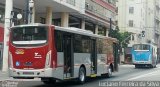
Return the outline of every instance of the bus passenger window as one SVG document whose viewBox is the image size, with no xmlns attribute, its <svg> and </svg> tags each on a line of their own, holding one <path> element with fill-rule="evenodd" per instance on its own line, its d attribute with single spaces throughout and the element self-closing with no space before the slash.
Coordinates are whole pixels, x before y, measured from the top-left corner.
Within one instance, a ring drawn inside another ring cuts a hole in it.
<svg viewBox="0 0 160 87">
<path fill-rule="evenodd" d="M 82 53 L 82 36 L 77 34 L 76 36 L 75 34 L 74 43 L 74 52 L 78 53 Z"/>
</svg>

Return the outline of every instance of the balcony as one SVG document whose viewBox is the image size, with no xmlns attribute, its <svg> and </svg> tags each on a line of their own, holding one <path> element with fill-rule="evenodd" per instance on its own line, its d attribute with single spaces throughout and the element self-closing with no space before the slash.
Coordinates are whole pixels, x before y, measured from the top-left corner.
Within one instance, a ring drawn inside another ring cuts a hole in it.
<svg viewBox="0 0 160 87">
<path fill-rule="evenodd" d="M 50 7 L 53 8 L 53 12 L 77 12 L 84 13 L 85 11 L 84 12 L 85 4 L 85 0 L 35 0 L 35 8 L 36 12 L 40 13 L 44 13 L 46 11 L 46 7 Z M 26 8 L 26 0 L 13 0 L 13 6 L 20 9 L 25 10 Z M 1 0 L 3 1 L 1 2 L 0 3 L 5 4 L 5 0 Z"/>
<path fill-rule="evenodd" d="M 76 4 L 75 0 L 66 0 L 66 4 L 67 3 L 71 5 L 75 6 Z"/>
<path fill-rule="evenodd" d="M 50 1 L 57 2 L 59 4 L 66 6 L 70 8 L 79 12 L 84 13 L 85 4 L 85 0 L 52 0 Z M 64 7 L 63 9 L 65 9 Z"/>
<path fill-rule="evenodd" d="M 101 9 L 99 10 L 94 6 L 90 4 L 89 5 L 86 1 L 85 5 L 85 9 L 86 15 L 87 13 L 96 17 L 102 20 L 106 21 L 110 22 L 109 21 L 111 17 L 107 17 L 105 13 L 104 14 L 104 10 Z"/>
</svg>

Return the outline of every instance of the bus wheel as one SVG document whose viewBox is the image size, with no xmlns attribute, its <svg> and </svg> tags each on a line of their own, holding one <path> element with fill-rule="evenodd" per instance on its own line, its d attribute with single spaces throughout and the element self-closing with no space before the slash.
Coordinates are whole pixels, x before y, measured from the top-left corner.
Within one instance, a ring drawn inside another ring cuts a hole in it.
<svg viewBox="0 0 160 87">
<path fill-rule="evenodd" d="M 139 66 L 137 65 L 135 65 L 135 68 L 139 68 Z"/>
<path fill-rule="evenodd" d="M 156 66 L 155 64 L 154 68 L 158 67 Z"/>
<path fill-rule="evenodd" d="M 154 68 L 154 67 L 151 63 L 150 68 Z"/>
<path fill-rule="evenodd" d="M 86 78 L 86 73 L 84 67 L 80 67 L 79 72 L 78 82 L 81 84 L 83 84 L 85 82 Z"/>
<path fill-rule="evenodd" d="M 112 70 L 110 65 L 108 68 L 107 76 L 109 79 L 112 75 Z"/>
<path fill-rule="evenodd" d="M 56 80 L 51 78 L 41 78 L 41 81 L 45 84 L 55 84 L 56 82 Z"/>
</svg>

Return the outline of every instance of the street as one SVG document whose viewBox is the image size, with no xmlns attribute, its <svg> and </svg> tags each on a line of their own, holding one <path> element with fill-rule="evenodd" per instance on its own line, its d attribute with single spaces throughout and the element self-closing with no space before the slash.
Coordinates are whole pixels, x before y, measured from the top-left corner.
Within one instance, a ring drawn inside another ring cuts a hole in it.
<svg viewBox="0 0 160 87">
<path fill-rule="evenodd" d="M 88 78 L 85 84 L 81 85 L 77 83 L 74 81 L 57 82 L 56 84 L 52 85 L 46 85 L 42 83 L 39 79 L 29 80 L 10 80 L 13 81 L 17 82 L 18 87 L 52 87 L 50 86 L 59 87 L 101 87 L 100 84 L 100 82 L 115 81 L 160 81 L 159 79 L 160 77 L 159 72 L 160 74 L 160 65 L 157 65 L 157 68 L 138 68 L 138 69 L 133 66 L 135 65 L 121 65 L 119 66 L 119 70 L 118 72 L 114 72 L 112 77 L 110 78 L 99 77 L 95 78 Z"/>
</svg>

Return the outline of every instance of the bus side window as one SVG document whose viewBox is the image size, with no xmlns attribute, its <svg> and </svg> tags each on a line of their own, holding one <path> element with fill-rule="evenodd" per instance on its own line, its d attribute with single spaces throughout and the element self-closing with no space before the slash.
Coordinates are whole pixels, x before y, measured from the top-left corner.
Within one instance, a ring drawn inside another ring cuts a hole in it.
<svg viewBox="0 0 160 87">
<path fill-rule="evenodd" d="M 91 51 L 91 45 L 89 37 L 87 37 L 83 36 L 82 39 L 82 52 L 85 53 L 90 53 Z"/>
<path fill-rule="evenodd" d="M 74 52 L 78 53 L 82 53 L 82 36 L 77 34 L 75 34 L 74 41 Z"/>
</svg>

